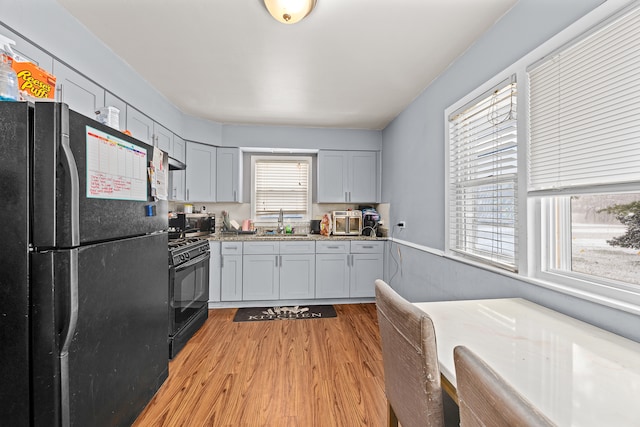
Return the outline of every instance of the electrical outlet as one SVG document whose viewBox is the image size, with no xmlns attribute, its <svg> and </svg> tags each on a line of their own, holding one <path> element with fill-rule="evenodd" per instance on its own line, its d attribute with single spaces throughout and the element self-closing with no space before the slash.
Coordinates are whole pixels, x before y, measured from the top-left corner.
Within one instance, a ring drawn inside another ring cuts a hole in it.
<svg viewBox="0 0 640 427">
<path fill-rule="evenodd" d="M 406 221 L 402 220 L 404 221 L 399 221 L 397 225 L 400 229 L 404 229 L 406 226 Z"/>
</svg>

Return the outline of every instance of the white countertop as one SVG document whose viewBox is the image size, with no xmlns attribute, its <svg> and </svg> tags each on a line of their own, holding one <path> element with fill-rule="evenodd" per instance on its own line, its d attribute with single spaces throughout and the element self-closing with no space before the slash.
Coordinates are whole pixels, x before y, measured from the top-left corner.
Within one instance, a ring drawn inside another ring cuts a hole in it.
<svg viewBox="0 0 640 427">
<path fill-rule="evenodd" d="M 419 303 L 414 304 L 430 315 L 434 323 L 441 374 L 456 386 L 453 348 L 458 345 L 465 345 L 481 357 L 497 372 L 553 421 L 561 426 L 640 426 L 640 343 L 627 339 L 522 299 L 496 299 L 490 300 L 456 301 Z"/>
</svg>

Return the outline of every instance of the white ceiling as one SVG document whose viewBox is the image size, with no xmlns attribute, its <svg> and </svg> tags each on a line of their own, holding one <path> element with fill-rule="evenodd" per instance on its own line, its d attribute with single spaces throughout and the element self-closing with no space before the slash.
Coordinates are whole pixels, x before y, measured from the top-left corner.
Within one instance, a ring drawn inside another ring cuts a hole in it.
<svg viewBox="0 0 640 427">
<path fill-rule="evenodd" d="M 272 18 L 260 0 L 57 0 L 72 14 L 170 101 L 185 113 L 222 123 L 262 124 L 369 129 L 382 129 L 406 107 L 486 30 L 515 4 L 517 0 L 318 0 L 315 10 L 303 21 L 294 25 L 281 24 Z"/>
</svg>

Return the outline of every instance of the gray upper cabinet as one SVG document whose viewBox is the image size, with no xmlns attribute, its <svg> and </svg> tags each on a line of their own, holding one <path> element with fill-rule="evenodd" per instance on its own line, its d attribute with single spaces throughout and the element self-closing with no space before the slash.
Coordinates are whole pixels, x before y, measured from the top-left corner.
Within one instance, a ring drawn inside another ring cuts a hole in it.
<svg viewBox="0 0 640 427">
<path fill-rule="evenodd" d="M 155 122 L 153 124 L 153 135 L 154 145 L 156 146 L 166 153 L 171 154 L 172 147 L 173 143 L 173 133 L 164 127 Z"/>
<path fill-rule="evenodd" d="M 242 202 L 242 196 L 241 191 L 242 185 L 241 180 L 242 170 L 241 163 L 242 159 L 240 149 L 231 147 L 217 147 L 217 167 L 216 192 L 217 202 Z"/>
<path fill-rule="evenodd" d="M 182 162 L 185 162 L 186 156 L 186 145 L 185 140 L 174 134 L 172 145 L 172 149 L 170 153 L 173 158 Z"/>
<path fill-rule="evenodd" d="M 185 186 L 186 172 L 185 170 L 175 170 L 171 171 L 170 170 L 171 190 L 169 195 L 171 200 L 185 200 L 186 190 Z M 186 156 L 186 142 L 181 138 L 176 135 L 173 136 L 172 148 L 169 155 L 182 162 L 185 162 Z"/>
<path fill-rule="evenodd" d="M 216 200 L 216 147 L 198 143 L 187 141 L 186 146 L 186 161 L 187 165 L 186 174 L 186 195 L 185 200 L 194 201 L 212 202 Z"/>
<path fill-rule="evenodd" d="M 53 73 L 56 77 L 56 90 L 58 91 L 57 100 L 68 104 L 71 109 L 92 119 L 96 118 L 96 112 L 99 108 L 104 106 L 105 96 L 105 90 L 77 72 L 58 61 L 54 60 L 53 67 Z"/>
<path fill-rule="evenodd" d="M 132 136 L 150 145 L 153 145 L 153 128 L 154 124 L 153 120 L 131 106 L 127 105 L 126 110 L 126 129 L 130 131 Z"/>
<path fill-rule="evenodd" d="M 317 202 L 322 203 L 371 203 L 378 202 L 380 198 L 379 169 L 378 152 L 372 151 L 323 151 L 318 154 L 318 180 Z"/>
<path fill-rule="evenodd" d="M 159 148 L 170 155 L 172 153 L 174 137 L 173 133 L 141 112 L 130 106 L 127 106 L 126 115 L 126 121 L 127 129 L 131 132 L 132 136 L 142 141 Z"/>
<path fill-rule="evenodd" d="M 185 186 L 186 172 L 185 170 L 170 170 L 169 175 L 170 188 L 169 195 L 169 200 L 178 201 L 185 200 L 185 195 L 186 190 Z"/>
</svg>

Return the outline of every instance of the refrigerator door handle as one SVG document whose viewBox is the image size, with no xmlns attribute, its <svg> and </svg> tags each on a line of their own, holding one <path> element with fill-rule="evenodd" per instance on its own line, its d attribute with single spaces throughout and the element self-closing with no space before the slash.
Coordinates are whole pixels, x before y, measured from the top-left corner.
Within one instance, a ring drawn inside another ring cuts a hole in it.
<svg viewBox="0 0 640 427">
<path fill-rule="evenodd" d="M 68 108 L 65 104 L 61 112 L 61 141 L 60 145 L 62 150 L 62 160 L 69 182 L 69 205 L 70 213 L 69 220 L 70 240 L 70 246 L 74 247 L 80 245 L 79 220 L 79 210 L 80 182 L 76 162 L 70 146 L 69 129 L 69 112 Z"/>
<path fill-rule="evenodd" d="M 69 283 L 68 318 L 61 335 L 62 341 L 62 345 L 59 357 L 60 359 L 61 400 L 61 415 L 63 427 L 70 426 L 70 382 L 69 359 L 69 349 L 76 330 L 78 317 L 78 250 L 74 249 L 69 252 Z"/>
</svg>

